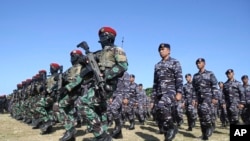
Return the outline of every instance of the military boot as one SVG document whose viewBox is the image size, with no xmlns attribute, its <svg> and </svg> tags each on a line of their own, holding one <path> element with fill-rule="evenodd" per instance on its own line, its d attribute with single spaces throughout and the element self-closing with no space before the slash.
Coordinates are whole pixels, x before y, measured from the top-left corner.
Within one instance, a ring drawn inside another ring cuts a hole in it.
<svg viewBox="0 0 250 141">
<path fill-rule="evenodd" d="M 40 127 L 41 133 L 40 132 L 41 135 L 45 134 L 49 134 L 52 130 L 53 123 L 50 119 L 49 121 L 45 122 L 41 128 Z"/>
<path fill-rule="evenodd" d="M 65 132 L 63 137 L 58 140 L 60 141 L 65 141 L 74 140 L 75 139 L 75 135 L 77 132 L 75 128 L 68 130 Z"/>
<path fill-rule="evenodd" d="M 208 140 L 208 134 L 206 128 L 206 126 L 202 125 L 201 124 L 202 136 L 202 140 Z"/>
<path fill-rule="evenodd" d="M 177 135 L 178 129 L 176 125 L 175 126 L 173 122 L 169 122 L 169 124 L 167 128 L 167 131 L 164 133 L 165 137 L 165 141 L 172 141 L 175 137 L 176 133 Z"/>
<path fill-rule="evenodd" d="M 135 120 L 133 119 L 129 121 L 131 122 L 130 123 L 129 130 L 131 130 L 135 129 L 134 125 L 135 127 Z"/>
<path fill-rule="evenodd" d="M 82 124 L 82 121 L 81 120 L 77 120 L 77 122 L 75 126 L 77 128 L 81 128 Z"/>
<path fill-rule="evenodd" d="M 26 119 L 25 123 L 29 124 L 33 121 L 29 118 L 26 118 Z"/>
<path fill-rule="evenodd" d="M 213 126 L 211 125 L 207 126 L 206 127 L 206 132 L 205 132 L 208 137 L 210 137 L 212 135 L 213 131 Z"/>
<path fill-rule="evenodd" d="M 105 132 L 103 132 L 100 136 L 96 137 L 96 140 L 94 141 L 112 141 L 112 137 L 108 134 Z"/>
<path fill-rule="evenodd" d="M 113 132 L 112 133 L 112 137 L 116 139 L 118 139 L 123 138 L 122 131 L 122 127 L 120 119 L 118 118 L 119 119 L 115 119 L 115 128 Z"/>
<path fill-rule="evenodd" d="M 37 119 L 33 119 L 32 122 L 32 129 L 38 129 L 41 124 L 42 124 L 42 120 L 39 118 Z"/>
</svg>

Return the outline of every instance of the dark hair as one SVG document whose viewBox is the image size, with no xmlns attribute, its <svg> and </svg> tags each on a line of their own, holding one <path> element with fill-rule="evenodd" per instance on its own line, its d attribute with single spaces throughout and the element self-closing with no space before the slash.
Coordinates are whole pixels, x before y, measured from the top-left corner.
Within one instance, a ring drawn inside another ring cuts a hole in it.
<svg viewBox="0 0 250 141">
<path fill-rule="evenodd" d="M 191 74 L 189 73 L 185 75 L 185 79 L 186 78 L 189 76 L 191 76 Z"/>
<path fill-rule="evenodd" d="M 246 78 L 248 79 L 248 76 L 247 75 L 243 75 L 241 78 L 242 80 Z"/>
<path fill-rule="evenodd" d="M 135 75 L 133 74 L 131 74 L 130 77 L 135 78 Z"/>
<path fill-rule="evenodd" d="M 143 86 L 144 85 L 140 83 L 139 86 Z"/>
<path fill-rule="evenodd" d="M 223 84 L 223 83 L 224 82 L 220 81 L 219 80 L 218 85 Z"/>
</svg>

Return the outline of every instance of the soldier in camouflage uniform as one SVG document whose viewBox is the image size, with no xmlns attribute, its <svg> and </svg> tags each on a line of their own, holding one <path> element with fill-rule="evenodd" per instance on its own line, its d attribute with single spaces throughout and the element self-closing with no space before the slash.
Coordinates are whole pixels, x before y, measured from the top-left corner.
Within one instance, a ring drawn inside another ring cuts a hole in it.
<svg viewBox="0 0 250 141">
<path fill-rule="evenodd" d="M 229 123 L 227 111 L 225 103 L 223 107 L 222 101 L 224 101 L 223 98 L 224 100 L 223 89 L 224 85 L 223 82 L 219 81 L 221 82 L 218 82 L 219 88 L 219 99 L 218 104 L 219 102 L 219 113 L 220 111 L 219 117 L 220 115 L 220 120 L 222 124 L 221 126 L 223 127 L 227 127 L 227 126 Z"/>
<path fill-rule="evenodd" d="M 58 75 L 58 71 L 60 67 L 60 65 L 56 63 L 51 63 L 50 65 L 50 69 L 51 75 L 46 79 L 45 86 L 46 86 L 43 91 L 42 93 L 43 93 L 41 98 L 37 103 L 35 109 L 35 111 L 39 113 L 41 120 L 43 124 L 40 129 L 41 129 L 41 134 L 43 134 L 50 133 L 54 122 L 55 121 L 53 115 L 52 106 L 54 102 L 57 89 L 57 81 L 55 81 L 55 77 L 59 76 Z"/>
<path fill-rule="evenodd" d="M 31 83 L 32 79 L 26 79 L 26 81 L 25 88 L 23 92 L 24 96 L 23 97 L 24 102 L 23 105 L 23 122 L 28 123 L 26 124 L 30 124 L 32 120 L 32 117 L 31 108 L 34 108 L 30 106 L 30 102 L 31 88 Z"/>
<path fill-rule="evenodd" d="M 60 97 L 58 104 L 58 108 L 54 107 L 55 112 L 59 113 L 58 118 L 59 122 L 64 123 L 64 127 L 66 131 L 63 136 L 60 140 L 61 141 L 67 141 L 75 138 L 76 131 L 75 126 L 75 122 L 76 120 L 74 114 L 75 114 L 75 110 L 74 105 L 75 101 L 81 94 L 81 85 L 82 79 L 80 76 L 81 70 L 85 69 L 84 68 L 84 56 L 80 50 L 72 50 L 70 54 L 72 67 L 65 71 L 63 75 L 63 87 L 59 89 L 59 93 Z"/>
<path fill-rule="evenodd" d="M 103 96 L 104 93 L 98 89 L 95 88 L 96 85 L 93 82 L 89 85 L 87 94 L 81 97 L 79 101 L 79 105 L 77 107 L 83 118 L 87 119 L 89 126 L 93 129 L 93 133 L 96 141 L 109 141 L 113 139 L 107 133 L 107 125 L 103 124 L 107 119 L 106 113 L 107 107 L 106 99 L 109 98 L 116 89 L 118 78 L 122 76 L 122 75 L 127 69 L 128 65 L 126 55 L 122 48 L 115 46 L 114 43 L 116 35 L 116 31 L 110 27 L 102 27 L 98 32 L 101 45 L 103 49 L 94 53 L 94 54 L 98 63 L 101 72 L 100 76 L 104 78 L 106 82 L 106 86 L 105 86 L 107 94 Z M 81 76 L 84 78 L 85 76 Z"/>
<path fill-rule="evenodd" d="M 197 99 L 197 101 L 193 100 L 193 103 L 197 102 L 198 110 L 198 114 L 200 122 L 202 134 L 202 139 L 204 140 L 208 140 L 208 137 L 211 136 L 214 129 L 215 119 L 215 117 L 213 117 L 215 111 L 213 110 L 214 106 L 211 104 L 216 104 L 218 101 L 218 96 L 217 80 L 213 72 L 205 69 L 205 59 L 203 58 L 198 58 L 196 61 L 197 68 L 199 69 L 199 72 L 194 74 L 192 82 L 196 95 Z"/>
<path fill-rule="evenodd" d="M 113 98 L 112 102 L 110 106 L 111 112 L 114 118 L 115 124 L 115 128 L 113 132 L 112 133 L 112 137 L 115 138 L 121 138 L 123 137 L 122 132 L 122 125 L 121 120 L 122 114 L 121 116 L 122 108 L 123 98 L 125 94 L 127 94 L 129 91 L 130 77 L 128 73 L 126 72 L 124 72 L 123 76 L 119 78 L 118 79 L 117 87 L 113 94 Z"/>
<path fill-rule="evenodd" d="M 163 132 L 165 137 L 165 141 L 169 141 L 173 140 L 178 131 L 177 127 L 174 123 L 173 114 L 174 107 L 176 102 L 181 101 L 182 97 L 183 78 L 182 73 L 182 69 L 179 61 L 171 57 L 170 56 L 170 45 L 166 43 L 161 43 L 158 48 L 159 53 L 162 59 L 162 60 L 158 62 L 155 66 L 154 73 L 153 89 L 152 100 L 153 98 L 156 114 L 156 119 L 158 123 L 159 129 Z"/>
<path fill-rule="evenodd" d="M 221 97 L 225 98 L 222 100 L 223 107 L 226 107 L 227 109 L 228 118 L 230 123 L 231 124 L 235 124 L 239 123 L 239 115 L 240 109 L 242 109 L 245 103 L 244 92 L 244 90 L 240 82 L 235 79 L 234 78 L 234 72 L 232 69 L 228 69 L 225 74 L 226 74 L 228 79 L 224 84 L 223 91 L 223 96 Z"/>
<path fill-rule="evenodd" d="M 14 91 L 14 95 L 12 96 L 14 96 L 14 100 L 12 108 L 13 117 L 18 120 L 21 118 L 20 103 L 20 99 L 22 88 L 22 83 L 18 84 L 17 85 L 17 89 L 18 90 Z"/>
<path fill-rule="evenodd" d="M 3 114 L 5 109 L 6 101 L 7 103 L 6 95 L 2 95 L 1 97 L 0 95 L 0 113 L 2 113 Z"/>
<path fill-rule="evenodd" d="M 141 125 L 144 125 L 145 119 L 145 111 L 144 107 L 146 104 L 146 100 L 145 102 L 146 98 L 146 93 L 143 89 L 143 88 L 142 84 L 139 84 L 138 87 L 138 91 L 137 98 L 138 104 L 136 112 L 137 111 L 136 115 L 137 114 L 139 121 Z"/>
<path fill-rule="evenodd" d="M 29 106 L 31 110 L 30 111 L 32 114 L 32 129 L 38 129 L 42 124 L 41 114 L 38 112 L 36 108 L 34 108 L 38 102 L 39 104 L 39 102 L 44 96 L 45 85 L 46 85 L 47 74 L 46 70 L 39 70 L 39 73 L 34 76 L 32 81 L 33 81 L 31 85 L 31 94 L 29 98 Z"/>
<path fill-rule="evenodd" d="M 242 119 L 244 123 L 244 124 L 249 125 L 250 125 L 250 86 L 248 82 L 248 77 L 247 75 L 243 75 L 241 78 L 241 79 L 243 83 L 244 95 L 246 103 L 244 105 L 242 113 Z"/>
<path fill-rule="evenodd" d="M 196 96 L 192 83 L 192 78 L 191 74 L 187 74 L 186 73 L 185 78 L 187 82 L 188 83 L 184 84 L 183 88 L 184 100 L 186 111 L 188 126 L 187 132 L 188 131 L 192 131 L 192 129 L 195 125 L 195 124 L 197 117 L 197 112 L 196 103 L 192 103 L 193 98 L 194 99 L 196 100 Z"/>
<path fill-rule="evenodd" d="M 138 95 L 137 95 L 139 90 L 138 87 L 137 83 L 133 82 L 135 81 L 135 75 L 131 74 L 130 75 L 129 91 L 124 97 L 124 101 L 128 101 L 127 106 L 124 112 L 125 112 L 125 116 L 127 116 L 129 120 L 130 124 L 129 128 L 127 129 L 132 130 L 133 130 L 135 125 L 135 111 L 138 106 Z"/>
</svg>

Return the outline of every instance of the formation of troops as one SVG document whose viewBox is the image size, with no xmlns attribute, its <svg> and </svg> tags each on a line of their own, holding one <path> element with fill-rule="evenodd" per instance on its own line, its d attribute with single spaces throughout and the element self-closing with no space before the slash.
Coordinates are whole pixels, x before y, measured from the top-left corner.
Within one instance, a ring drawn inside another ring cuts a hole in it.
<svg viewBox="0 0 250 141">
<path fill-rule="evenodd" d="M 74 140 L 77 132 L 76 128 L 86 124 L 88 133 L 93 133 L 95 141 L 110 141 L 114 138 L 123 138 L 122 130 L 124 123 L 129 122 L 129 130 L 135 130 L 135 120 L 138 120 L 140 125 L 144 125 L 146 120 L 153 119 L 159 128 L 159 133 L 164 135 L 165 141 L 169 141 L 173 140 L 178 132 L 178 128 L 184 123 L 183 115 L 186 114 L 188 127 L 186 130 L 191 132 L 199 119 L 199 122 L 203 140 L 208 140 L 216 127 L 216 119 L 219 118 L 224 128 L 232 124 L 250 124 L 250 87 L 247 74 L 241 77 L 242 83 L 234 79 L 234 73 L 233 69 L 228 69 L 225 73 L 228 79 L 226 82 L 218 82 L 214 73 L 205 69 L 206 62 L 204 58 L 198 58 L 195 62 L 199 71 L 193 75 L 189 74 L 185 74 L 186 83 L 184 84 L 181 64 L 178 60 L 170 56 L 171 48 L 169 44 L 165 43 L 161 43 L 158 48 L 159 54 L 162 58 L 155 66 L 152 94 L 147 96 L 142 84 L 135 83 L 135 75 L 127 73 L 128 65 L 126 54 L 123 49 L 114 44 L 117 32 L 112 27 L 102 27 L 98 32 L 99 39 L 102 49 L 91 53 L 86 42 L 82 42 L 77 46 L 85 50 L 85 54 L 79 49 L 72 50 L 69 55 L 72 66 L 66 70 L 63 70 L 63 65 L 56 63 L 49 64 L 50 70 L 50 74 L 45 70 L 40 70 L 31 79 L 27 79 L 18 84 L 8 100 L 5 95 L 0 97 L 0 113 L 5 109 L 8 110 L 13 118 L 20 120 L 32 126 L 32 129 L 40 129 L 42 134 L 51 134 L 53 126 L 59 123 L 64 126 L 65 132 L 59 140 L 64 141 Z M 107 129 L 115 124 L 114 129 L 109 133 Z"/>
</svg>

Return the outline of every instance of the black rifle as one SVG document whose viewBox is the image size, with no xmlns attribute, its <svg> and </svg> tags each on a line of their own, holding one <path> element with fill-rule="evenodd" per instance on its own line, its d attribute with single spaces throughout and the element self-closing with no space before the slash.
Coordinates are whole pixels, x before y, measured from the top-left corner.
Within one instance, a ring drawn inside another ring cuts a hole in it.
<svg viewBox="0 0 250 141">
<path fill-rule="evenodd" d="M 86 58 L 87 56 L 87 61 L 88 61 L 86 65 L 87 69 L 91 69 L 92 70 L 94 74 L 95 84 L 95 88 L 100 91 L 101 97 L 102 98 L 106 99 L 106 92 L 104 88 L 105 86 L 105 81 L 103 77 L 101 75 L 100 77 L 101 73 L 101 72 L 99 67 L 96 61 L 93 53 L 89 51 L 89 47 L 87 43 L 88 42 L 83 41 L 77 45 L 78 49 L 79 47 L 85 50 Z"/>
<path fill-rule="evenodd" d="M 57 82 L 57 90 L 56 101 L 58 102 L 60 98 L 59 90 L 62 88 L 63 80 L 62 76 L 63 74 L 63 66 L 61 65 L 59 69 L 59 74 Z"/>
</svg>

